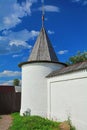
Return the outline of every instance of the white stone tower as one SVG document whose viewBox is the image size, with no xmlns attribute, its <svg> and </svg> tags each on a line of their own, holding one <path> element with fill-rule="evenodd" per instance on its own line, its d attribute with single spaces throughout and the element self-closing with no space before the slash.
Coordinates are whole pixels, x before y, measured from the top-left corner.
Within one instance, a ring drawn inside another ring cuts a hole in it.
<svg viewBox="0 0 87 130">
<path fill-rule="evenodd" d="M 53 71 L 56 70 L 60 69 L 66 65 L 63 63 L 58 62 L 57 56 L 56 55 L 52 46 L 45 30 L 43 26 L 37 39 L 33 49 L 31 53 L 30 57 L 27 62 L 20 63 L 19 65 L 22 69 L 22 88 L 21 105 L 21 109 L 20 114 L 23 115 L 23 113 L 29 109 L 31 110 L 31 114 L 34 115 L 46 116 L 47 114 L 47 105 L 48 107 L 47 100 L 47 94 L 48 96 L 47 89 L 47 81 L 46 76 Z"/>
<path fill-rule="evenodd" d="M 66 65 L 64 63 L 60 63 L 58 60 L 54 50 L 44 27 L 44 14 L 43 12 L 42 19 L 42 27 L 39 35 L 33 48 L 30 56 L 27 62 L 20 63 L 19 66 L 20 67 L 22 68 L 22 86 L 21 103 L 21 108 L 20 113 L 22 116 L 24 112 L 28 110 L 31 110 L 31 115 L 36 115 L 45 116 L 43 117 L 47 116 L 47 110 L 48 106 L 47 99 L 48 94 L 47 89 L 47 81 L 46 76 L 53 71 L 56 70 L 60 69 Z"/>
</svg>

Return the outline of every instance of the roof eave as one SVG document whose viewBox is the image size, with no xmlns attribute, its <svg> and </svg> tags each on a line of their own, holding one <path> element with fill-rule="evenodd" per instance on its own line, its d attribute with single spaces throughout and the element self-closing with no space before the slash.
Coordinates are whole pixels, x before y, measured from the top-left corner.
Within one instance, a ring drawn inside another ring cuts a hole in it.
<svg viewBox="0 0 87 130">
<path fill-rule="evenodd" d="M 72 70 L 74 71 L 69 71 L 67 72 L 54 75 L 50 75 L 50 74 L 46 76 L 46 78 L 50 78 L 63 75 L 75 72 L 82 70 L 87 69 L 87 68 L 80 68 L 82 69 Z"/>
<path fill-rule="evenodd" d="M 44 61 L 31 61 L 23 62 L 17 65 L 21 68 L 23 65 L 34 63 L 51 63 L 60 64 L 66 66 L 67 66 L 67 64 L 60 62 L 51 61 L 47 61 L 43 60 Z"/>
<path fill-rule="evenodd" d="M 87 69 L 87 64 L 86 66 L 87 62 L 87 61 L 83 61 L 85 62 L 82 62 L 72 65 L 65 67 L 57 71 L 53 71 L 53 72 L 46 76 L 46 78 L 49 78 L 62 75 L 70 73 L 75 72 L 82 70 Z M 71 69 L 71 67 L 72 67 L 72 68 Z M 73 67 L 74 67 L 74 68 L 73 69 Z"/>
</svg>

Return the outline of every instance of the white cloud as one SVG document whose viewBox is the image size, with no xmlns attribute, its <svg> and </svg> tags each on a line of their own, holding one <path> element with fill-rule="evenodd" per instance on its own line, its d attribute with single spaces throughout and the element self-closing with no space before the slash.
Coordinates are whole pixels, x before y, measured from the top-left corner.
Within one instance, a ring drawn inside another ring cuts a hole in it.
<svg viewBox="0 0 87 130">
<path fill-rule="evenodd" d="M 0 36 L 0 40 L 2 41 L 6 40 L 6 37 Z"/>
<path fill-rule="evenodd" d="M 17 54 L 12 56 L 13 58 L 20 57 L 23 55 L 19 55 Z"/>
<path fill-rule="evenodd" d="M 4 70 L 3 72 L 0 72 L 0 77 L 11 77 L 20 76 L 21 74 L 21 72 L 17 71 Z"/>
<path fill-rule="evenodd" d="M 33 46 L 29 45 L 28 44 L 28 43 L 24 41 L 18 40 L 12 40 L 14 41 L 10 41 L 9 45 L 12 46 L 17 46 L 15 47 L 22 46 L 29 49 Z"/>
<path fill-rule="evenodd" d="M 31 30 L 30 33 L 27 29 L 23 29 L 25 30 L 22 30 L 18 32 L 14 32 L 10 30 L 8 31 L 9 30 L 5 30 L 1 33 L 4 35 L 0 37 L 0 54 L 4 54 L 15 53 L 19 52 L 24 49 L 31 49 L 32 46 L 28 43 L 30 39 L 31 40 L 34 39 L 39 33 L 39 31 Z"/>
<path fill-rule="evenodd" d="M 87 0 L 85 0 L 83 3 L 84 6 L 87 5 Z"/>
<path fill-rule="evenodd" d="M 1 85 L 13 85 L 13 80 L 10 80 L 6 81 L 2 81 L 0 84 Z"/>
<path fill-rule="evenodd" d="M 72 2 L 80 2 L 82 0 L 72 0 Z"/>
<path fill-rule="evenodd" d="M 72 2 L 80 3 L 81 5 L 86 6 L 87 4 L 87 0 L 72 0 Z"/>
<path fill-rule="evenodd" d="M 37 36 L 38 36 L 39 32 L 39 31 L 32 30 L 30 33 L 30 36 L 28 37 L 33 38 Z"/>
<path fill-rule="evenodd" d="M 60 12 L 60 8 L 56 6 L 50 5 L 45 5 L 44 8 L 45 11 L 48 12 Z M 42 7 L 40 7 L 37 9 L 41 11 L 42 9 Z"/>
<path fill-rule="evenodd" d="M 16 15 L 12 15 L 8 17 L 4 17 L 3 19 L 3 23 L 6 29 L 8 29 L 12 27 L 14 27 L 18 24 L 22 22 L 21 21 Z"/>
<path fill-rule="evenodd" d="M 26 0 L 26 2 L 23 2 L 21 5 L 17 3 L 17 0 L 0 0 L 0 30 L 7 29 L 9 29 L 16 26 L 17 24 L 21 23 L 21 18 L 28 15 L 31 15 L 31 8 L 33 3 L 38 1 L 36 0 Z"/>
<path fill-rule="evenodd" d="M 0 85 L 13 85 L 13 83 L 14 79 L 12 80 L 0 80 Z M 21 86 L 21 80 L 19 78 L 20 84 Z"/>
<path fill-rule="evenodd" d="M 47 21 L 49 19 L 45 17 L 44 20 Z"/>
<path fill-rule="evenodd" d="M 68 53 L 68 50 L 62 50 L 57 53 L 61 55 Z"/>
<path fill-rule="evenodd" d="M 10 29 L 10 31 L 6 30 L 2 32 L 4 36 L 3 35 L 4 39 L 8 38 L 6 39 L 12 40 L 16 40 L 29 41 L 27 40 L 32 39 L 36 37 L 37 35 L 38 37 L 39 31 L 31 30 L 30 32 L 26 29 L 16 32 L 12 32 Z"/>
<path fill-rule="evenodd" d="M 54 31 L 48 30 L 49 35 L 50 34 L 54 34 Z"/>
</svg>

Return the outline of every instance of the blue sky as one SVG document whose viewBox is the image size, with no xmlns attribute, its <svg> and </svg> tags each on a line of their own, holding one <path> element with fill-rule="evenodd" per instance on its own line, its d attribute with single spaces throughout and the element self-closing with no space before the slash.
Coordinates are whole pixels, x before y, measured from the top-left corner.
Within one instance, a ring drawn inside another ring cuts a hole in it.
<svg viewBox="0 0 87 130">
<path fill-rule="evenodd" d="M 19 63 L 27 60 L 34 44 L 39 32 L 41 28 L 41 0 L 0 0 L 0 84 L 12 84 L 14 78 L 21 78 L 21 70 L 18 66 Z M 44 4 L 45 14 L 45 28 L 48 33 L 50 39 L 58 57 L 60 62 L 66 62 L 71 56 L 75 55 L 77 51 L 81 51 L 82 52 L 87 51 L 87 0 L 45 0 Z"/>
</svg>

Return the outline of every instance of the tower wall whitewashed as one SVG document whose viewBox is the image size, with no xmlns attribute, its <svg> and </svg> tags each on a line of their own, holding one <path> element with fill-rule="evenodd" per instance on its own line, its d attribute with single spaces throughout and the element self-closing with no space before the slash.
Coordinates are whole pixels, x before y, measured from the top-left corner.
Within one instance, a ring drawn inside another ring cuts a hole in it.
<svg viewBox="0 0 87 130">
<path fill-rule="evenodd" d="M 29 109 L 31 110 L 31 115 L 38 115 L 46 117 L 47 115 L 47 81 L 46 76 L 50 73 L 55 70 L 62 69 L 60 68 L 64 67 L 64 65 L 56 63 L 46 63 L 40 62 L 42 63 L 37 62 L 39 63 L 32 63 L 26 64 L 22 66 L 22 90 L 21 109 L 20 114 L 23 115 L 23 113 Z"/>
</svg>

